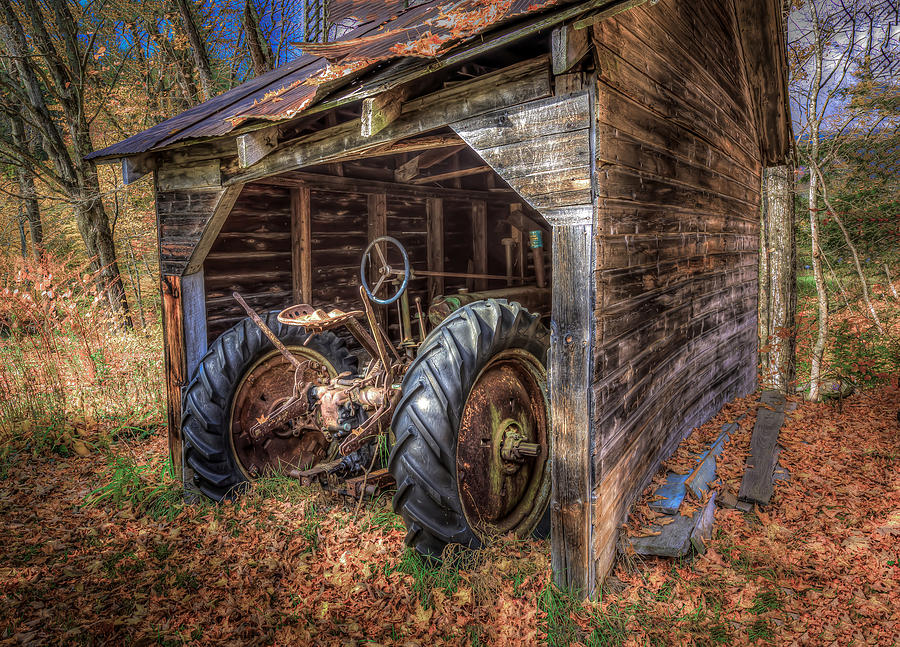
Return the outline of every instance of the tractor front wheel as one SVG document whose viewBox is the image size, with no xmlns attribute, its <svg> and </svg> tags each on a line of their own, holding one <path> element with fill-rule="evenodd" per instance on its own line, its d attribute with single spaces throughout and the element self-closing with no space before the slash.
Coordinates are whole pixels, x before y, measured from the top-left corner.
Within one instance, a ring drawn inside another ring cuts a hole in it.
<svg viewBox="0 0 900 647">
<path fill-rule="evenodd" d="M 549 535 L 549 413 L 546 365 L 550 336 L 537 317 L 517 304 L 496 299 L 473 303 L 453 313 L 425 339 L 416 358 L 404 376 L 401 399 L 391 422 L 395 438 L 388 465 L 398 485 L 393 508 L 403 517 L 408 531 L 406 542 L 422 554 L 438 558 L 449 542 L 477 548 L 499 535 L 511 533 L 519 537 Z"/>
<path fill-rule="evenodd" d="M 184 395 L 182 411 L 182 427 L 185 464 L 194 471 L 194 482 L 205 495 L 217 501 L 233 496 L 252 478 L 291 468 L 307 469 L 324 458 L 329 448 L 323 434 L 318 431 L 295 432 L 289 425 L 277 430 L 263 443 L 253 442 L 249 434 L 251 427 L 272 412 L 293 393 L 295 370 L 249 318 L 238 323 L 214 341 L 196 369 Z M 262 317 L 266 324 L 290 351 L 301 360 L 312 360 L 325 367 L 332 376 L 348 371 L 355 374 L 357 361 L 340 338 L 328 331 L 310 335 L 302 328 L 279 323 L 276 311 Z"/>
</svg>

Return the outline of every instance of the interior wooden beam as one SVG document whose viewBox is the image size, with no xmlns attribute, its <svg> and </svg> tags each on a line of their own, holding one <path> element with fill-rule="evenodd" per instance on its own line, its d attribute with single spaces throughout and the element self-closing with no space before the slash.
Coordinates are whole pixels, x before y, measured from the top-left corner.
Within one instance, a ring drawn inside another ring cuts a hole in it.
<svg viewBox="0 0 900 647">
<path fill-rule="evenodd" d="M 430 149 L 410 159 L 397 168 L 394 174 L 395 180 L 399 182 L 408 182 L 418 175 L 420 171 L 425 170 L 439 163 L 456 154 L 465 148 L 465 144 L 459 143 L 459 145 L 442 150 L 436 150 Z"/>
<path fill-rule="evenodd" d="M 526 257 L 525 244 L 526 238 L 525 234 L 526 228 L 519 224 L 519 220 L 526 220 L 522 214 L 524 206 L 520 203 L 514 203 L 510 205 L 511 236 L 516 246 L 516 260 L 519 278 L 521 283 L 524 283 L 526 264 Z"/>
<path fill-rule="evenodd" d="M 369 195 L 367 200 L 368 222 L 368 240 L 370 243 L 377 238 L 387 235 L 387 195 L 384 193 L 374 193 Z M 386 328 L 387 323 L 388 310 L 387 306 L 376 304 L 374 307 L 376 316 L 380 324 Z"/>
<path fill-rule="evenodd" d="M 291 248 L 292 260 L 291 269 L 293 296 L 295 303 L 312 304 L 311 224 L 310 193 L 309 188 L 304 186 L 292 187 L 290 192 L 291 200 L 291 229 L 292 243 Z"/>
<path fill-rule="evenodd" d="M 441 181 L 485 173 L 493 171 L 492 167 L 487 165 L 475 167 L 459 169 L 433 175 L 416 178 L 409 181 L 413 184 L 417 185 Z"/>
<path fill-rule="evenodd" d="M 274 126 L 239 135 L 236 139 L 238 156 L 238 163 L 241 168 L 246 168 L 261 160 L 278 146 L 280 130 L 278 126 Z"/>
<path fill-rule="evenodd" d="M 588 53 L 591 49 L 591 39 L 589 30 L 581 29 L 576 29 L 571 25 L 560 25 L 551 32 L 551 60 L 553 74 L 557 75 L 566 73 L 578 64 Z"/>
<path fill-rule="evenodd" d="M 307 166 L 347 159 L 354 154 L 369 153 L 383 145 L 448 125 L 456 121 L 508 106 L 550 96 L 549 57 L 545 55 L 477 78 L 464 84 L 432 93 L 406 102 L 399 117 L 392 123 L 374 135 L 367 137 L 361 135 L 359 121 L 352 121 L 319 131 L 285 144 L 248 169 L 232 168 L 226 169 L 226 183 L 230 184 L 248 181 Z"/>
<path fill-rule="evenodd" d="M 202 269 L 204 260 L 216 239 L 241 192 L 243 185 L 235 185 L 224 188 L 219 195 L 211 214 L 202 233 L 188 260 L 184 274 L 193 274 Z"/>
<path fill-rule="evenodd" d="M 362 103 L 361 124 L 361 136 L 370 137 L 381 131 L 396 120 L 400 115 L 403 107 L 403 103 L 411 93 L 411 86 L 407 85 L 389 90 L 375 96 L 364 99 Z"/>
<path fill-rule="evenodd" d="M 474 200 L 472 203 L 472 227 L 474 272 L 477 274 L 487 274 L 488 264 L 487 235 L 487 204 L 482 200 Z M 483 290 L 487 289 L 487 281 L 484 279 L 478 279 L 475 284 L 476 290 Z"/>
<path fill-rule="evenodd" d="M 475 198 L 487 201 L 507 203 L 518 198 L 514 191 L 507 189 L 488 191 L 434 187 L 424 185 L 406 184 L 348 177 L 343 177 L 298 171 L 291 171 L 279 175 L 255 180 L 254 184 L 264 184 L 287 187 L 302 185 L 323 189 L 364 193 L 389 193 L 395 196 L 426 198 L 455 198 L 468 200 Z"/>
<path fill-rule="evenodd" d="M 427 271 L 444 272 L 444 225 L 443 202 L 442 198 L 429 198 L 426 203 L 427 253 Z M 439 276 L 428 276 L 428 300 L 444 293 L 444 278 Z"/>
</svg>

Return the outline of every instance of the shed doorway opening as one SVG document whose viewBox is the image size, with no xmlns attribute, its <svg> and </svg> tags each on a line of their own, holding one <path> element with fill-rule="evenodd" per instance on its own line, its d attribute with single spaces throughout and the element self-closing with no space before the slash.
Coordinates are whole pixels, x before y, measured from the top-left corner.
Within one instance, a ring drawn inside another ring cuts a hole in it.
<svg viewBox="0 0 900 647">
<path fill-rule="evenodd" d="M 213 498 L 227 498 L 257 477 L 276 472 L 308 481 L 336 473 L 347 485 L 395 482 L 394 507 L 407 524 L 409 544 L 424 554 L 439 556 L 448 542 L 476 547 L 501 534 L 548 536 L 550 527 L 550 414 L 548 364 L 551 299 L 551 226 L 448 128 L 402 142 L 404 150 L 287 171 L 244 185 L 203 264 L 208 350 L 187 389 L 182 414 L 186 464 L 200 490 Z M 285 349 L 272 349 L 263 334 L 279 338 Z M 245 318 L 261 315 L 263 326 Z"/>
<path fill-rule="evenodd" d="M 246 316 L 231 295 L 236 290 L 258 311 L 269 311 L 300 302 L 324 309 L 360 310 L 362 306 L 359 293 L 361 256 L 371 241 L 384 235 L 396 239 L 408 253 L 412 276 L 407 289 L 414 316 L 417 299 L 430 328 L 455 309 L 476 300 L 488 298 L 515 300 L 549 323 L 552 231 L 542 216 L 521 199 L 485 162 L 449 129 L 422 136 L 415 150 L 308 167 L 246 184 L 204 262 L 208 342 Z M 397 305 L 376 309 L 393 336 L 402 334 Z"/>
</svg>

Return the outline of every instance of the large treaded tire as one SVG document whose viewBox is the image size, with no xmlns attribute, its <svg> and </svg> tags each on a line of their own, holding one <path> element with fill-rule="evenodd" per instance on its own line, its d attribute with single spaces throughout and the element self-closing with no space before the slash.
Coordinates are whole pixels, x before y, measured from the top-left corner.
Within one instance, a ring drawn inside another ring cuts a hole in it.
<svg viewBox="0 0 900 647">
<path fill-rule="evenodd" d="M 196 369 L 184 395 L 182 409 L 182 427 L 185 463 L 194 471 L 194 482 L 203 494 L 217 502 L 238 494 L 248 481 L 241 470 L 233 453 L 230 437 L 230 413 L 233 396 L 245 373 L 263 356 L 274 350 L 274 346 L 248 317 L 222 334 L 214 341 Z M 270 312 L 262 317 L 266 324 L 286 346 L 306 346 L 329 360 L 338 373 L 349 371 L 356 373 L 357 361 L 340 338 L 329 332 L 317 333 L 307 342 L 308 334 L 302 327 L 282 325 L 277 319 L 278 312 Z"/>
<path fill-rule="evenodd" d="M 397 490 L 393 500 L 393 509 L 403 517 L 407 530 L 406 543 L 425 556 L 440 558 L 446 544 L 457 543 L 472 548 L 481 548 L 482 542 L 469 525 L 464 514 L 457 484 L 456 457 L 460 420 L 470 391 L 481 371 L 494 355 L 508 349 L 522 349 L 529 352 L 546 367 L 550 334 L 537 317 L 518 304 L 500 300 L 487 300 L 470 304 L 453 313 L 427 336 L 401 384 L 402 395 L 392 421 L 395 440 L 389 459 L 389 468 L 397 483 Z M 549 506 L 533 534 L 545 536 L 549 535 Z"/>
</svg>

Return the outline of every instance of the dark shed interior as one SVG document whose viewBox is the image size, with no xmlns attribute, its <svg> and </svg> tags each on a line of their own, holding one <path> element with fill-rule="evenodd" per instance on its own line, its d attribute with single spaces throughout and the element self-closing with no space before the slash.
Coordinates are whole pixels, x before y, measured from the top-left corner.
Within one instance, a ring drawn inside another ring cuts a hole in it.
<svg viewBox="0 0 900 647">
<path fill-rule="evenodd" d="M 318 308 L 360 309 L 360 263 L 363 249 L 378 235 L 395 237 L 406 248 L 414 274 L 409 287 L 410 302 L 420 299 L 424 310 L 439 296 L 462 292 L 505 291 L 508 287 L 536 286 L 535 259 L 539 252 L 545 269 L 542 285 L 550 285 L 551 236 L 549 227 L 539 213 L 523 202 L 484 161 L 451 132 L 441 132 L 431 137 L 436 146 L 423 152 L 398 153 L 305 168 L 245 184 L 203 264 L 206 298 L 207 340 L 211 341 L 246 315 L 231 294 L 237 290 L 256 311 L 279 310 L 294 303 L 308 303 Z M 549 316 L 549 288 L 529 297 L 534 310 Z M 431 270 L 456 274 L 489 275 L 497 278 L 431 277 L 415 273 Z M 382 308 L 392 333 L 399 333 L 396 308 Z M 540 231 L 544 249 L 532 251 L 527 240 L 531 231 Z"/>
</svg>

